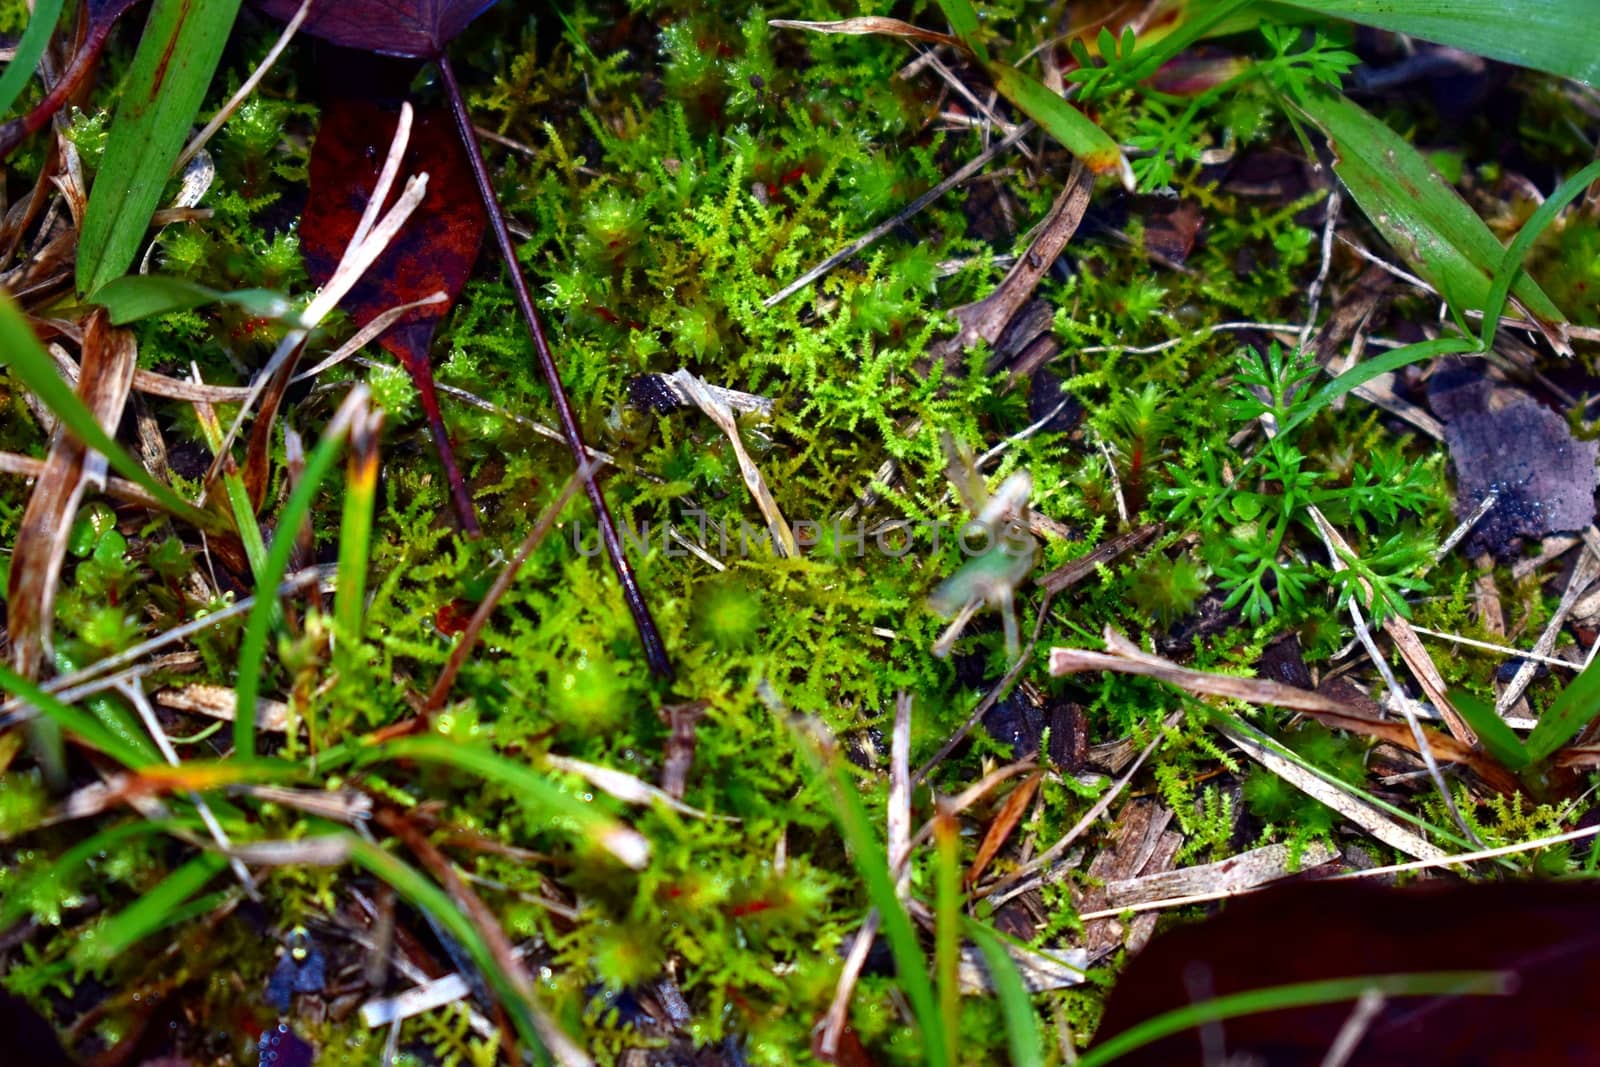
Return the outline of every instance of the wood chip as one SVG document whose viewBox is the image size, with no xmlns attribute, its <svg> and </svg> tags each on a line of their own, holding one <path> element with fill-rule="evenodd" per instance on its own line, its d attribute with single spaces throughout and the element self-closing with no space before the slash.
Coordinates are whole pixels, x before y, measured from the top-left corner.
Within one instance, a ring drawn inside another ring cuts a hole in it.
<svg viewBox="0 0 1600 1067">
<path fill-rule="evenodd" d="M 157 692 L 154 696 L 156 702 L 165 707 L 232 722 L 236 716 L 235 691 L 230 688 L 206 684 L 196 684 L 178 688 L 169 688 Z M 276 733 L 286 733 L 288 721 L 288 708 L 285 702 L 260 697 L 257 701 L 256 725 L 258 729 Z"/>
</svg>

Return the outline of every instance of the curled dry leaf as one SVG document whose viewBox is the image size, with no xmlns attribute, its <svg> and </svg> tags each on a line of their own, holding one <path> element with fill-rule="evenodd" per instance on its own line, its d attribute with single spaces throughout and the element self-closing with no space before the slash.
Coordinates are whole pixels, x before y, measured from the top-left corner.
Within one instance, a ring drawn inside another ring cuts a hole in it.
<svg viewBox="0 0 1600 1067">
<path fill-rule="evenodd" d="M 1328 979 L 1447 972 L 1511 972 L 1505 996 L 1389 996 L 1358 1032 L 1350 1059 L 1325 1058 L 1353 1016 L 1350 1000 L 1241 1014 L 1125 1051 L 1113 1061 L 1120 1065 L 1204 1063 L 1208 1032 L 1224 1035 L 1229 1055 L 1244 1063 L 1301 1064 L 1347 1062 L 1368 1065 L 1455 1063 L 1502 1065 L 1586 1061 L 1593 1046 L 1593 1020 L 1575 1008 L 1600 988 L 1600 893 L 1590 884 L 1545 882 L 1457 885 L 1398 890 L 1351 882 L 1288 886 L 1232 901 L 1218 917 L 1167 932 L 1131 961 L 1109 998 L 1097 1038 L 1109 1055 L 1112 1041 L 1157 1014 L 1239 994 Z"/>
<path fill-rule="evenodd" d="M 803 30 L 826 34 L 859 35 L 885 35 L 917 40 L 934 44 L 960 47 L 959 39 L 947 34 L 922 28 L 895 18 L 872 16 L 860 17 L 833 21 L 769 20 L 768 25 L 774 28 Z"/>
<path fill-rule="evenodd" d="M 57 427 L 44 467 L 27 502 L 15 541 L 8 574 L 6 628 L 12 642 L 12 658 L 17 670 L 26 677 L 36 678 L 47 657 L 58 579 L 67 549 L 68 536 L 83 493 L 93 484 L 104 484 L 106 463 L 63 428 Z M 103 310 L 93 313 L 84 334 L 77 393 L 105 431 L 114 433 L 130 392 L 137 351 L 131 333 L 111 328 Z"/>
<path fill-rule="evenodd" d="M 991 822 L 965 878 L 966 884 L 969 889 L 978 882 L 984 872 L 1020 822 L 1035 794 L 1042 778 L 1042 772 L 1036 771 L 1025 779 L 1008 795 Z"/>
<path fill-rule="evenodd" d="M 445 45 L 492 5 L 496 0 L 313 0 L 302 31 L 344 47 L 402 57 L 427 59 L 439 57 Z M 258 8 L 278 19 L 288 21 L 299 9 L 303 0 L 255 0 Z"/>
<path fill-rule="evenodd" d="M 405 366 L 418 389 L 464 529 L 477 533 L 477 518 L 456 464 L 438 405 L 428 354 L 436 329 L 470 275 L 482 244 L 486 219 L 462 145 L 446 111 L 418 111 L 401 169 L 403 173 L 428 172 L 427 196 L 385 250 L 340 303 L 361 326 L 395 307 L 444 293 L 447 299 L 414 307 L 398 318 L 379 342 Z M 301 223 L 302 247 L 308 271 L 317 284 L 326 283 L 333 275 L 366 210 L 399 118 L 398 113 L 364 101 L 334 100 L 325 107 L 310 163 L 310 193 Z"/>
</svg>

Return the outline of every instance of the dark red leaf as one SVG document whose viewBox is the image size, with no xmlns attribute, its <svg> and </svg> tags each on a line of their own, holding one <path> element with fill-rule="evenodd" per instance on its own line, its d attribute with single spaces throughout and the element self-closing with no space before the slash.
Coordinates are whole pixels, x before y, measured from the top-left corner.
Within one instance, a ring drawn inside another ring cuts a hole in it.
<svg viewBox="0 0 1600 1067">
<path fill-rule="evenodd" d="M 428 355 L 435 330 L 470 275 L 482 243 L 487 218 L 450 115 L 441 110 L 417 111 L 400 176 L 428 172 L 427 196 L 383 254 L 352 289 L 341 304 L 358 324 L 364 324 L 384 311 L 443 290 L 450 301 L 409 311 L 379 341 L 403 363 L 416 385 L 436 441 L 465 531 L 476 534 L 477 522 L 454 458 L 439 410 Z M 326 105 L 310 162 L 310 190 L 301 225 L 302 250 L 311 278 L 322 285 L 331 277 L 369 201 L 398 121 L 398 113 L 364 101 L 336 100 Z"/>
<path fill-rule="evenodd" d="M 1102 1042 L 1154 1016 L 1204 999 L 1321 979 L 1438 971 L 1485 970 L 1513 972 L 1511 996 L 1411 997 L 1390 999 L 1370 1022 L 1350 1062 L 1364 1065 L 1469 1063 L 1483 1065 L 1593 1062 L 1593 1022 L 1581 1007 L 1600 994 L 1600 890 L 1587 884 L 1534 882 L 1440 886 L 1402 890 L 1347 882 L 1297 885 L 1235 900 L 1215 918 L 1158 936 L 1124 971 L 1107 1005 L 1097 1037 Z M 1319 1065 L 1352 1012 L 1350 1003 L 1275 1011 L 1228 1019 L 1142 1047 L 1115 1061 L 1121 1066 L 1208 1063 L 1205 1048 L 1215 1048 L 1217 1060 L 1288 1065 Z"/>
<path fill-rule="evenodd" d="M 60 109 L 69 100 L 85 85 L 117 19 L 134 4 L 137 0 L 88 0 L 86 20 L 82 25 L 81 40 L 68 65 L 40 102 L 29 113 L 0 126 L 0 159 L 4 159 L 26 138 L 42 129 Z"/>
<path fill-rule="evenodd" d="M 344 47 L 402 57 L 431 59 L 440 56 L 445 45 L 496 0 L 315 0 L 301 30 Z M 256 0 L 256 6 L 274 17 L 288 22 L 301 6 L 301 0 Z"/>
<path fill-rule="evenodd" d="M 586 464 L 587 446 L 519 264 L 515 247 L 478 141 L 467 101 L 443 47 L 494 0 L 317 0 L 307 13 L 306 31 L 341 46 L 364 51 L 436 61 L 456 128 L 465 150 L 475 186 L 485 208 L 494 241 L 504 259 L 516 304 L 526 323 L 540 370 L 548 385 L 565 441 L 576 464 Z M 666 648 L 630 564 L 598 480 L 590 475 L 583 483 L 595 513 L 600 535 L 638 631 L 652 670 L 658 677 L 669 678 L 673 672 Z M 286 20 L 300 9 L 296 0 L 255 0 L 259 8 Z M 455 477 L 458 507 L 465 497 Z M 435 432 L 442 439 L 442 428 L 434 415 Z M 447 446 L 440 450 L 450 464 Z"/>
</svg>

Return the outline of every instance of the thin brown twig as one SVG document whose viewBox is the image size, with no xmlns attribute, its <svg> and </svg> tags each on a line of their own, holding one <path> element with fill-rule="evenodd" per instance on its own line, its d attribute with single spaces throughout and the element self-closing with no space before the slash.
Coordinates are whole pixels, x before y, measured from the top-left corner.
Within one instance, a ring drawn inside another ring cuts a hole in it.
<svg viewBox="0 0 1600 1067">
<path fill-rule="evenodd" d="M 566 483 L 557 498 L 541 515 L 512 558 L 501 571 L 469 621 L 425 701 L 422 714 L 424 718 L 443 707 L 456 678 L 471 652 L 495 607 L 510 587 L 522 565 L 544 540 L 560 515 L 587 477 L 591 466 L 586 461 Z"/>
<path fill-rule="evenodd" d="M 522 271 L 462 90 L 448 56 L 440 56 L 437 64 L 446 86 L 452 113 L 497 245 L 505 262 L 515 301 L 527 326 L 541 372 L 546 381 L 566 443 L 579 470 L 589 472 L 582 480 L 593 509 L 601 538 L 618 579 L 652 672 L 659 678 L 672 678 L 673 670 L 667 650 L 628 559 L 600 485 L 585 460 L 587 448 Z"/>
</svg>

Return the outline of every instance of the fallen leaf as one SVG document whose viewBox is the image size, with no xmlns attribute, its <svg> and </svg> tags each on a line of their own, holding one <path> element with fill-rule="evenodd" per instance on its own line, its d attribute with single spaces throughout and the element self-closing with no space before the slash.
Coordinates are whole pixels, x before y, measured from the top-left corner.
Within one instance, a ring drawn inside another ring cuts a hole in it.
<svg viewBox="0 0 1600 1067">
<path fill-rule="evenodd" d="M 1026 778 L 1008 795 L 991 822 L 974 859 L 966 874 L 965 883 L 969 889 L 976 883 L 1019 823 L 1034 795 L 1042 778 L 1042 772 L 1036 772 Z"/>
<path fill-rule="evenodd" d="M 477 139 L 469 107 L 443 46 L 492 4 L 494 0 L 321 0 L 309 9 L 304 31 L 343 46 L 397 56 L 433 60 L 437 65 L 450 103 L 453 120 L 500 253 L 505 262 L 518 308 L 525 320 L 541 372 L 551 392 L 564 438 L 575 464 L 583 470 L 589 452 L 518 261 L 517 254 Z M 601 537 L 654 675 L 668 679 L 674 673 L 666 648 L 623 548 L 622 540 L 597 479 L 585 476 L 584 486 L 595 513 Z M 263 10 L 285 20 L 300 9 L 296 0 L 255 0 Z M 458 507 L 465 492 L 457 492 Z M 471 530 L 475 522 L 463 522 Z"/>
<path fill-rule="evenodd" d="M 1600 892 L 1588 884 L 1543 882 L 1460 885 L 1399 890 L 1351 882 L 1294 885 L 1234 900 L 1214 919 L 1169 931 L 1132 959 L 1109 998 L 1097 1037 L 1100 1045 L 1161 1013 L 1230 995 L 1325 979 L 1427 972 L 1508 971 L 1512 977 L 1509 995 L 1488 1000 L 1477 996 L 1392 997 L 1383 1001 L 1362 1029 L 1348 1062 L 1366 1065 L 1577 1063 L 1592 1059 L 1593 1025 L 1586 1012 L 1572 1008 L 1600 989 Z M 1212 1042 L 1226 1047 L 1230 1061 L 1284 1065 L 1324 1063 L 1335 1039 L 1352 1019 L 1351 1001 L 1234 1016 L 1124 1052 L 1113 1061 L 1120 1065 L 1202 1063 Z"/>
<path fill-rule="evenodd" d="M 428 353 L 437 327 L 470 276 L 482 244 L 487 219 L 466 156 L 449 114 L 442 110 L 418 110 L 401 173 L 428 172 L 427 196 L 386 249 L 340 303 L 358 325 L 364 325 L 389 309 L 442 292 L 449 299 L 408 310 L 380 337 L 380 344 L 403 364 L 417 387 L 465 531 L 475 535 L 479 524 L 456 463 L 439 408 Z M 320 285 L 331 278 L 366 209 L 398 121 L 398 113 L 372 103 L 347 99 L 331 101 L 325 107 L 310 162 L 310 192 L 301 223 L 302 250 L 310 277 Z"/>
<path fill-rule="evenodd" d="M 11 643 L 12 662 L 25 678 L 37 678 L 49 651 L 58 580 L 67 549 L 68 535 L 86 488 L 105 482 L 105 461 L 63 427 L 57 427 L 44 468 L 28 499 L 15 540 L 8 573 L 6 627 Z M 137 351 L 130 332 L 111 328 L 103 310 L 92 313 L 84 335 L 76 393 L 106 433 L 114 433 L 130 393 Z"/>
<path fill-rule="evenodd" d="M 447 43 L 465 29 L 467 25 L 494 4 L 495 0 L 319 0 L 313 3 L 301 31 L 349 48 L 401 57 L 427 59 L 439 57 Z M 289 21 L 301 6 L 301 0 L 255 0 L 256 7 L 280 20 Z"/>
</svg>

